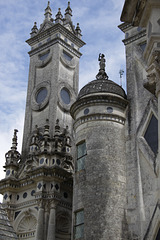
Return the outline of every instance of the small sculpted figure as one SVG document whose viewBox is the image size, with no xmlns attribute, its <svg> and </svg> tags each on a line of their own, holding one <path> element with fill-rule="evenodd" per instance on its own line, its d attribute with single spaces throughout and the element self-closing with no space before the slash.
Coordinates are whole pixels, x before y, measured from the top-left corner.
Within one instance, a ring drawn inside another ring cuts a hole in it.
<svg viewBox="0 0 160 240">
<path fill-rule="evenodd" d="M 105 63 L 106 59 L 105 61 L 105 55 L 100 53 L 99 56 L 98 61 L 100 61 L 99 66 L 100 66 L 100 70 L 104 70 L 105 72 Z"/>
</svg>

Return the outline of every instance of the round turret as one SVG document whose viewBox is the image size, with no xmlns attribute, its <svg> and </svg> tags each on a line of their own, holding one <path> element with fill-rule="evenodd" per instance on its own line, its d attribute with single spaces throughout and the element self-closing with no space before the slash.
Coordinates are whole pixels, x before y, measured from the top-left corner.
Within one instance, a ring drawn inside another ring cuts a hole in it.
<svg viewBox="0 0 160 240">
<path fill-rule="evenodd" d="M 128 103 L 126 99 L 125 91 L 119 85 L 108 79 L 108 77 L 105 71 L 105 59 L 103 54 L 99 56 L 100 66 L 99 72 L 96 76 L 97 80 L 92 81 L 83 87 L 79 93 L 77 100 L 71 107 L 71 114 L 74 119 L 75 140 L 77 148 L 77 157 L 75 161 L 74 189 L 73 198 L 73 210 L 75 213 L 75 219 L 77 219 L 81 216 L 84 216 L 84 232 L 80 233 L 75 220 L 75 235 L 77 238 L 81 237 L 85 239 L 121 239 L 124 223 L 124 212 L 126 201 L 126 173 L 125 168 L 126 164 L 125 143 L 125 130 L 124 126 L 126 117 L 126 108 Z M 105 224 L 101 225 L 102 219 Z"/>
</svg>

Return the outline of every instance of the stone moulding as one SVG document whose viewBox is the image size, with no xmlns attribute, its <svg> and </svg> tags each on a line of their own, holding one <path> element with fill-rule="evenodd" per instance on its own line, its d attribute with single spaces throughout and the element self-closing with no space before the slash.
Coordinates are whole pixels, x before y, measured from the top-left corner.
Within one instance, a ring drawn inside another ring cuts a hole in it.
<svg viewBox="0 0 160 240">
<path fill-rule="evenodd" d="M 32 93 L 31 100 L 31 104 L 32 110 L 37 111 L 43 110 L 45 108 L 49 101 L 50 93 L 50 82 L 46 81 L 42 82 L 35 87 Z M 41 88 L 46 88 L 47 90 L 47 95 L 43 102 L 39 104 L 39 103 L 36 102 L 36 95 Z"/>
<path fill-rule="evenodd" d="M 123 125 L 125 124 L 125 118 L 119 116 L 114 114 L 92 114 L 90 115 L 81 117 L 76 120 L 74 124 L 74 128 L 76 128 L 80 125 L 86 122 L 91 121 L 110 121 L 117 122 Z"/>
<path fill-rule="evenodd" d="M 13 189 L 17 189 L 24 188 L 22 189 L 29 188 L 26 186 L 31 185 L 35 184 L 34 183 L 34 180 L 32 180 L 37 178 L 37 177 L 41 178 L 50 179 L 51 177 L 55 179 L 57 178 L 58 179 L 62 182 L 69 178 L 70 180 L 73 174 L 66 171 L 63 169 L 52 167 L 46 167 L 42 166 L 44 167 L 40 167 L 29 172 L 26 178 L 20 179 L 18 180 L 14 178 L 10 178 L 1 180 L 0 184 L 0 188 L 1 192 L 7 189 L 7 190 L 12 191 Z M 5 185 L 4 183 L 5 181 Z M 15 191 L 16 193 L 16 190 Z"/>
<path fill-rule="evenodd" d="M 120 108 L 124 110 L 128 104 L 128 101 L 125 99 L 119 96 L 114 95 L 110 95 L 106 93 L 107 94 L 101 95 L 94 95 L 85 97 L 78 100 L 72 105 L 70 110 L 71 116 L 75 119 L 76 112 L 80 110 L 80 108 L 81 108 L 89 104 L 90 105 L 100 104 L 104 104 L 104 103 L 108 104 L 108 103 L 119 107 Z"/>
<path fill-rule="evenodd" d="M 71 60 L 71 62 L 67 61 L 61 54 L 60 59 L 60 60 L 63 65 L 64 66 L 71 69 L 75 69 L 76 66 L 73 61 L 74 59 Z"/>
<path fill-rule="evenodd" d="M 26 41 L 30 46 L 32 46 L 36 43 L 40 42 L 40 41 L 45 39 L 46 37 L 50 36 L 54 33 L 55 35 L 56 31 L 58 33 L 60 33 L 62 34 L 74 43 L 79 47 L 83 47 L 81 46 L 85 45 L 85 41 L 84 43 L 82 40 L 75 36 L 75 34 L 71 33 L 68 29 L 61 25 L 61 24 L 58 23 L 54 25 L 48 29 L 47 29 L 44 31 L 31 38 Z"/>
<path fill-rule="evenodd" d="M 135 41 L 138 39 L 142 38 L 142 37 L 146 36 L 146 30 L 144 30 L 134 35 L 123 40 L 122 40 L 125 45 L 126 45 Z"/>
<path fill-rule="evenodd" d="M 62 39 L 59 37 L 55 37 L 57 38 L 52 39 L 48 42 L 44 43 L 40 46 L 33 48 L 32 49 L 32 50 L 27 53 L 31 56 L 32 56 L 37 53 L 42 51 L 43 50 L 47 49 L 53 45 L 57 43 L 61 44 L 64 47 L 70 51 L 78 57 L 80 58 L 82 54 L 77 50 L 72 47 Z"/>
<path fill-rule="evenodd" d="M 59 101 L 58 100 L 58 105 L 63 111 L 68 112 L 70 111 L 70 108 L 71 106 L 74 102 L 76 98 L 76 94 L 72 88 L 71 85 L 64 81 L 59 85 L 58 93 L 58 97 Z M 60 94 L 60 93 L 63 88 L 65 88 L 69 91 L 70 97 L 70 102 L 69 104 L 65 104 L 62 100 Z"/>
</svg>

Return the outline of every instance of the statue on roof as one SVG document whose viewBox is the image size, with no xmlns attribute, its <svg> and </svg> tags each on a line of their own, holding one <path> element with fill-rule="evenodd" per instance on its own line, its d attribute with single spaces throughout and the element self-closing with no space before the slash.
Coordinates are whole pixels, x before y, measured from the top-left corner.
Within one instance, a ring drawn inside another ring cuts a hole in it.
<svg viewBox="0 0 160 240">
<path fill-rule="evenodd" d="M 99 72 L 96 76 L 97 80 L 100 79 L 107 79 L 108 81 L 108 76 L 105 71 L 105 65 L 106 67 L 105 61 L 106 63 L 105 56 L 105 55 L 100 53 L 99 55 L 98 62 L 99 60 L 99 65 L 100 67 Z"/>
<path fill-rule="evenodd" d="M 98 61 L 101 61 L 99 62 L 100 70 L 104 70 L 105 72 L 105 64 L 106 60 L 105 59 L 105 55 L 100 53 L 99 56 Z"/>
</svg>

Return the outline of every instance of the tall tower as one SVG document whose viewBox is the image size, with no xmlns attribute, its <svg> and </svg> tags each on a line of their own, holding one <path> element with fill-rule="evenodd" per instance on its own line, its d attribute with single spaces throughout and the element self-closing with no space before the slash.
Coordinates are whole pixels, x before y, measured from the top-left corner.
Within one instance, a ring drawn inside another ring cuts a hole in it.
<svg viewBox="0 0 160 240">
<path fill-rule="evenodd" d="M 71 106 L 71 113 L 75 121 L 74 126 L 75 130 L 77 150 L 77 159 L 75 164 L 76 169 L 74 177 L 73 198 L 73 208 L 74 216 L 73 220 L 74 228 L 74 239 L 83 239 L 87 240 L 96 239 L 100 240 L 119 239 L 128 239 L 125 223 L 126 185 L 126 178 L 125 131 L 124 123 L 125 124 L 127 103 L 125 92 L 119 85 L 108 79 L 108 77 L 105 71 L 105 59 L 103 54 L 99 56 L 100 66 L 100 70 L 96 77 L 96 80 L 92 81 L 82 88 L 75 103 Z"/>
<path fill-rule="evenodd" d="M 0 183 L 0 192 L 4 195 L 3 204 L 7 211 L 10 219 L 17 234 L 19 239 L 42 240 L 71 239 L 72 194 L 73 152 L 71 148 L 73 144 L 72 129 L 72 119 L 69 112 L 70 106 L 75 100 L 78 92 L 79 70 L 79 59 L 81 55 L 79 49 L 85 44 L 81 39 L 81 31 L 79 25 L 75 28 L 71 20 L 72 12 L 69 2 L 65 14 L 63 18 L 60 8 L 53 22 L 49 1 L 45 11 L 45 18 L 39 30 L 35 22 L 31 32 L 31 38 L 26 41 L 32 47 L 29 53 L 30 57 L 30 62 L 28 88 L 26 108 L 22 154 L 17 151 L 17 130 L 15 130 L 12 142 L 12 146 L 6 155 L 6 162 L 5 166 L 6 172 L 6 177 Z"/>
<path fill-rule="evenodd" d="M 45 125 L 46 119 L 49 119 L 50 128 L 49 133 L 53 138 L 56 119 L 59 119 L 61 127 L 68 125 L 68 131 L 72 133 L 72 120 L 69 113 L 70 106 L 75 100 L 78 92 L 79 72 L 79 59 L 81 55 L 78 49 L 84 45 L 84 43 L 81 39 L 81 31 L 78 23 L 76 29 L 75 29 L 71 19 L 72 15 L 72 11 L 69 3 L 65 12 L 65 16 L 63 19 L 60 8 L 56 15 L 54 24 L 52 18 L 51 9 L 48 1 L 48 5 L 45 11 L 45 17 L 44 21 L 41 25 L 39 30 L 38 30 L 35 22 L 31 34 L 31 38 L 26 41 L 31 47 L 31 51 L 29 52 L 30 58 L 30 62 L 29 77 L 25 120 L 22 153 L 24 159 L 27 153 L 28 153 L 30 140 L 36 125 L 40 128 Z"/>
</svg>

